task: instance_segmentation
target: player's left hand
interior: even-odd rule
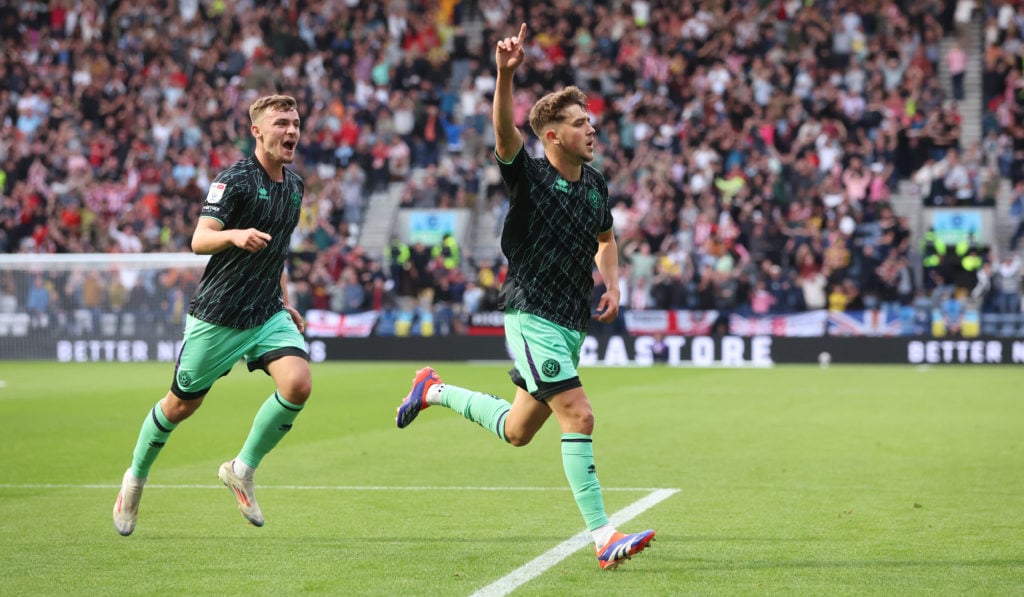
[[[615,320],[619,311],[619,297],[617,294],[606,292],[601,297],[598,304],[594,318],[600,322],[605,323],[609,323]]]
[[[289,313],[299,332],[304,334],[305,328],[305,323],[302,317],[299,313],[294,307],[290,306],[285,306],[285,310]]]

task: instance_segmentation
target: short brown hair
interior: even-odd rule
[[[276,95],[265,96],[258,99],[249,107],[250,120],[254,125],[267,111],[281,111],[285,112],[297,109],[297,102],[293,97],[284,95]]]
[[[550,93],[539,99],[531,109],[529,115],[529,123],[534,133],[539,137],[543,137],[543,129],[552,123],[558,121],[564,116],[560,113],[567,107],[575,104],[580,106],[584,111],[588,111],[588,100],[586,94],[579,88],[575,86],[569,86],[559,91]]]

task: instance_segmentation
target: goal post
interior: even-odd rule
[[[209,257],[185,253],[102,253],[98,254],[0,254],[0,360],[111,361],[174,361],[181,338],[188,304]]]

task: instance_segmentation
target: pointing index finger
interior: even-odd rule
[[[526,24],[522,23],[520,31],[518,35],[517,40],[519,45],[523,45],[525,40],[526,32]]]

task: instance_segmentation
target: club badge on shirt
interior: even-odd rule
[[[205,201],[212,204],[219,203],[227,186],[223,183],[212,183]]]

